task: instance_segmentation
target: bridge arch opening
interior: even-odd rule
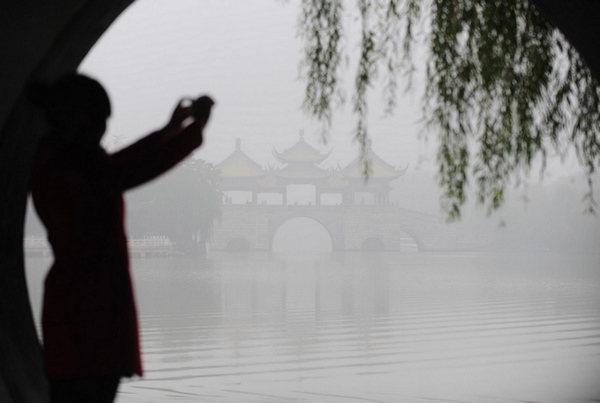
[[[271,250],[276,253],[326,253],[333,251],[333,239],[327,228],[321,223],[315,219],[307,217],[294,217],[286,221],[275,230],[271,244]]]
[[[419,244],[417,239],[410,234],[404,231],[400,231],[400,251],[404,253],[408,253],[419,252]]]
[[[236,237],[234,238],[233,238],[227,243],[226,250],[232,252],[240,252],[249,251],[251,248],[249,241],[245,238],[241,237]]]
[[[361,251],[366,251],[370,252],[379,251],[384,251],[385,249],[385,245],[383,241],[379,238],[375,237],[369,237],[364,240],[361,245]]]

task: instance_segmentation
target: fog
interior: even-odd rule
[[[81,65],[81,71],[100,79],[108,90],[115,110],[104,142],[108,149],[118,148],[163,125],[179,97],[208,93],[215,97],[217,104],[202,147],[194,156],[217,165],[233,152],[236,140],[240,138],[244,153],[264,167],[278,165],[272,153],[273,149],[280,151],[293,146],[301,129],[305,132],[308,143],[324,152],[332,152],[322,167],[345,166],[358,156],[358,146],[353,140],[353,129],[356,122],[349,105],[341,106],[336,112],[327,144],[323,144],[320,125],[301,111],[305,85],[298,72],[302,45],[296,34],[299,2],[259,1],[255,2],[179,1],[174,4],[146,0],[134,4],[101,39]],[[507,202],[502,210],[488,218],[485,210],[471,200],[463,211],[463,223],[488,229],[502,240],[501,244],[516,246],[535,237],[537,244],[558,247],[594,249],[598,232],[598,219],[582,215],[585,205],[580,201],[586,190],[583,173],[574,156],[570,155],[564,162],[553,156],[542,176],[535,165],[525,185],[508,189]],[[394,116],[384,116],[383,87],[374,86],[370,94],[369,132],[375,153],[396,168],[409,167],[404,175],[392,183],[391,200],[404,208],[443,217],[435,174],[435,135],[425,132],[421,121],[420,98],[422,94],[424,66],[419,64],[423,51],[417,50],[414,91],[400,95]],[[354,58],[357,51],[358,26],[343,41],[350,60],[343,77],[348,99],[352,93]],[[355,26],[356,10],[348,9],[344,21],[347,26]],[[558,236],[557,229],[568,232]],[[312,196],[299,194],[299,199]]]
[[[473,186],[459,222],[447,224],[435,175],[436,135],[425,131],[420,119],[423,82],[423,50],[418,49],[414,91],[400,95],[394,115],[385,117],[381,86],[370,90],[369,125],[372,151],[396,177],[352,182],[348,172],[360,151],[352,136],[356,120],[348,104],[337,109],[328,138],[321,137],[322,126],[302,112],[304,84],[298,69],[303,46],[296,35],[299,1],[137,0],[103,36],[84,61],[79,70],[100,80],[107,87],[114,110],[103,143],[108,150],[117,150],[165,124],[179,98],[209,93],[217,102],[201,148],[192,156],[219,167],[238,149],[255,164],[261,180],[221,178],[221,215],[206,246],[194,254],[150,216],[160,194],[170,193],[172,200],[193,200],[188,185],[177,186],[183,168],[127,195],[129,235],[157,253],[132,250],[132,267],[141,323],[145,377],[123,383],[117,402],[212,401],[289,401],[344,402],[352,399],[387,402],[455,401],[468,402],[532,401],[541,402],[580,402],[600,399],[597,380],[600,375],[600,218],[583,213],[587,181],[574,156],[552,157],[543,172],[536,163],[529,176],[509,186],[504,207],[491,215],[475,202]],[[43,243],[44,231],[30,208],[26,229],[27,273],[34,312],[39,320],[42,283],[52,259]],[[306,179],[284,181],[292,166],[277,157],[303,141],[324,159],[298,168]],[[349,61],[344,80],[350,99],[358,26],[343,40]],[[348,26],[356,25],[356,15],[349,10],[343,19]],[[310,180],[307,166],[325,178]],[[174,221],[170,214],[161,214],[161,220]],[[178,204],[166,210],[182,211]],[[238,176],[249,172],[245,165]]]

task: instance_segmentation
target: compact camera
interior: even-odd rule
[[[210,97],[206,96],[202,96],[191,102],[193,103],[191,104],[192,110],[192,114],[196,120],[204,120],[204,121],[208,120],[212,106],[214,105],[214,101]]]

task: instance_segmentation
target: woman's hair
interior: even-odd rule
[[[31,102],[42,109],[46,114],[47,118],[53,123],[59,123],[69,120],[75,114],[83,112],[95,121],[103,122],[111,115],[111,108],[109,99],[107,93],[99,82],[91,78],[80,74],[74,73],[63,76],[51,85],[46,85],[38,83],[31,86],[28,92],[28,97]]]

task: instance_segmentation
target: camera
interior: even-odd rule
[[[206,96],[201,96],[193,101],[191,106],[192,108],[192,114],[194,119],[204,121],[208,120],[212,106],[214,105],[214,101],[210,97]]]

